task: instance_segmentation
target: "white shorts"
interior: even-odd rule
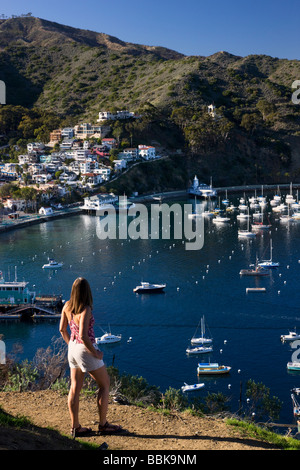
[[[84,372],[89,372],[100,368],[104,366],[104,361],[95,357],[89,352],[84,344],[75,342],[73,341],[69,341],[68,348],[68,360],[70,368],[80,368]],[[96,345],[94,345],[95,349],[98,349]]]

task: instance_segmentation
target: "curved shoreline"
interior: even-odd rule
[[[33,215],[23,220],[21,219],[11,221],[7,224],[0,224],[0,234],[13,230],[27,227],[33,225],[47,222],[61,218],[76,215],[82,212],[81,205],[73,208],[60,211],[51,215],[44,216],[42,215]],[[214,188],[219,194],[228,193],[248,192],[263,189],[267,191],[279,189],[287,190],[290,188],[290,184],[281,184],[263,185],[232,186]],[[156,198],[160,198],[163,200],[169,200],[181,198],[188,195],[187,190],[179,190],[175,191],[172,191],[156,193],[128,198],[131,202],[145,203],[153,202]],[[300,184],[293,184],[293,189],[300,189]]]

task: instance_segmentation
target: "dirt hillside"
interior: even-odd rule
[[[97,432],[97,408],[95,399],[82,397],[80,403],[80,421],[82,425],[91,427],[94,431],[91,436],[82,438],[82,440],[99,445],[106,441],[109,450],[170,450],[185,451],[208,450],[256,450],[271,449],[272,447],[255,439],[243,437],[242,432],[227,425],[223,420],[211,418],[198,418],[185,413],[167,415],[133,406],[111,403],[109,407],[108,420],[113,423],[122,425],[127,431],[125,435],[111,436],[99,436]],[[55,431],[68,436],[70,429],[70,423],[67,405],[67,397],[52,391],[39,391],[22,393],[10,392],[0,392],[0,405],[4,411],[14,416],[26,416],[35,425],[40,428],[35,428],[35,436],[29,433],[21,435],[15,430],[11,432],[0,430],[0,449],[62,449],[70,446],[67,440],[57,438]]]

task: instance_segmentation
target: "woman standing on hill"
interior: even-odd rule
[[[93,301],[91,290],[87,280],[80,277],[74,281],[71,292],[70,300],[65,303],[62,311],[59,330],[63,338],[68,345],[68,359],[70,368],[71,384],[68,399],[68,404],[72,425],[71,432],[73,437],[86,435],[91,432],[91,429],[82,427],[79,422],[79,400],[80,392],[82,388],[85,374],[87,371],[95,380],[99,388],[97,401],[99,416],[99,432],[102,434],[113,434],[121,431],[123,428],[108,423],[106,419],[108,405],[110,380],[105,366],[103,360],[103,352],[99,351],[95,343],[94,326],[94,318],[92,313]],[[68,331],[68,325],[71,332],[71,336]]]

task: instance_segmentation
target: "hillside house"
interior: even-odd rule
[[[145,160],[151,160],[157,158],[156,155],[156,151],[155,147],[142,145],[139,145],[138,148],[138,152],[139,156]]]
[[[104,145],[109,149],[116,148],[117,144],[116,139],[112,138],[103,138],[102,141],[102,145]]]
[[[99,117],[96,122],[100,122],[108,120],[112,120],[127,119],[135,117],[134,113],[126,110],[121,110],[114,113],[112,113],[108,111],[105,111],[99,112]]]
[[[86,139],[92,137],[99,138],[103,138],[110,131],[110,127],[107,126],[95,125],[88,123],[81,123],[83,124],[79,124],[74,127],[74,132],[75,138],[80,139]]]

